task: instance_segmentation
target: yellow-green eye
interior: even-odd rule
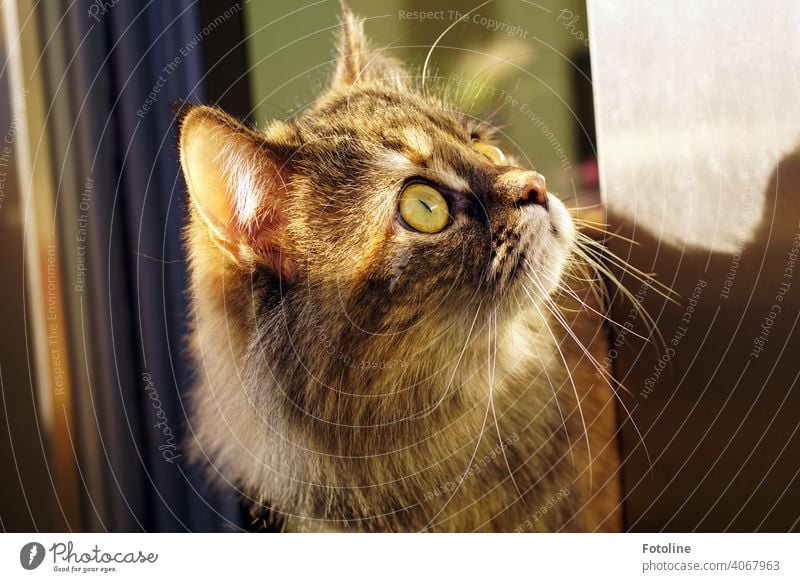
[[[446,200],[436,189],[421,183],[413,183],[406,187],[401,196],[399,206],[400,213],[406,224],[415,230],[424,233],[436,233],[442,230],[447,226],[449,219],[449,210]]]
[[[476,149],[487,158],[495,164],[500,165],[506,165],[507,162],[504,153],[498,148],[489,144],[478,142],[474,142]]]

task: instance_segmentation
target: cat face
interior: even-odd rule
[[[190,338],[198,382],[191,395],[192,455],[257,500],[294,516],[325,519],[324,526],[346,519],[348,527],[388,531],[428,529],[441,516],[440,529],[472,532],[505,512],[509,530],[522,520],[505,509],[520,495],[515,475],[535,493],[549,481],[560,482],[560,470],[552,470],[569,446],[560,439],[559,406],[549,394],[559,381],[553,336],[542,313],[537,320],[533,305],[554,289],[575,236],[570,218],[558,199],[548,194],[543,176],[518,166],[502,149],[490,126],[454,108],[416,84],[398,63],[367,47],[359,22],[343,7],[343,35],[335,77],[329,89],[297,119],[273,122],[257,133],[212,107],[186,109],[180,129],[180,157],[190,196],[190,217],[186,232],[190,263],[193,328]],[[479,478],[464,479],[473,458],[494,458],[494,442],[482,439],[492,405],[505,462],[485,465]],[[463,503],[444,518],[449,499],[429,499],[428,493],[453,482],[464,492]]]
[[[253,132],[214,108],[192,107],[182,121],[181,159],[196,217],[214,244],[234,267],[269,277],[280,297],[304,297],[307,304],[368,334],[393,333],[432,320],[438,323],[471,316],[477,308],[510,307],[554,290],[575,235],[571,221],[559,199],[548,194],[543,176],[520,167],[500,149],[490,126],[452,108],[428,92],[414,89],[412,80],[398,63],[368,48],[359,22],[347,13],[336,74],[332,85],[303,116],[288,122],[274,122],[262,132]]]

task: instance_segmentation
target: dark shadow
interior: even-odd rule
[[[800,334],[794,329],[800,310],[800,263],[791,265],[792,243],[800,244],[800,148],[782,158],[764,190],[764,213],[755,234],[738,255],[674,248],[610,215],[608,223],[623,226],[619,233],[637,239],[638,247],[612,240],[612,250],[643,270],[653,270],[680,295],[680,306],[668,303],[651,290],[645,295],[644,308],[655,317],[669,349],[667,356],[630,335],[617,341],[616,375],[632,393],[623,399],[645,439],[652,463],[651,468],[635,430],[629,422],[623,430],[624,476],[629,527],[632,531],[797,531],[800,514],[800,439],[797,434],[800,393],[796,388],[800,366]],[[630,302],[615,302],[614,318],[624,322],[632,308]],[[634,294],[641,285],[630,276],[622,278]],[[635,331],[646,334],[645,326],[637,320]],[[731,217],[741,216],[740,209],[730,209]]]

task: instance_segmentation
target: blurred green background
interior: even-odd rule
[[[581,0],[530,2],[523,0],[494,1],[480,7],[481,2],[398,0],[379,2],[350,0],[352,12],[367,19],[365,30],[376,48],[389,47],[386,52],[403,60],[412,74],[420,75],[427,50],[452,23],[454,27],[445,35],[432,55],[429,74],[439,75],[439,87],[461,95],[471,114],[482,116],[499,110],[494,120],[506,132],[504,148],[545,175],[552,190],[568,199],[583,189],[594,189],[591,86],[588,80],[588,48],[586,40],[586,7]],[[249,3],[245,7],[246,46],[253,120],[259,127],[271,118],[297,115],[325,86],[331,74],[333,53],[339,26],[339,2],[331,1],[300,3],[288,0]],[[434,12],[433,18],[420,19],[409,13]],[[456,12],[465,14],[480,6],[462,22],[457,22]]]

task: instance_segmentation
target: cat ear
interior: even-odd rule
[[[345,0],[340,0],[342,25],[339,42],[336,71],[333,82],[334,87],[348,87],[360,82],[379,80],[398,89],[403,89],[406,74],[400,62],[395,59],[386,56],[379,50],[371,50],[369,42],[363,30],[363,20],[353,15]]]
[[[285,233],[288,217],[286,211],[288,174],[283,163],[289,157],[288,144],[275,137],[281,134],[280,127],[274,126],[263,134],[254,132],[220,110],[204,106],[194,106],[184,113],[180,128],[180,161],[190,197],[193,213],[207,230],[210,237],[235,263],[242,265],[260,263],[273,268],[282,276],[290,280],[294,278],[295,270]]]

